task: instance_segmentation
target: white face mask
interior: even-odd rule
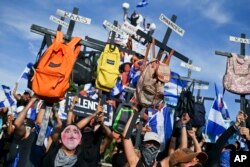
[[[80,144],[82,135],[81,134],[80,130],[75,126],[74,125],[70,125],[66,127],[61,134],[61,139],[64,146],[69,150],[73,150]]]

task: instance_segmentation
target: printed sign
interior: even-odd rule
[[[194,89],[200,89],[207,90],[209,87],[206,85],[196,85],[195,84]]]
[[[122,30],[120,30],[122,29],[114,25],[110,22],[106,20],[104,20],[103,25],[111,31],[113,31],[117,33],[118,34],[122,35],[123,36],[127,36],[127,34]]]
[[[92,19],[88,18],[78,15],[68,12],[58,9],[57,8],[56,14],[60,16],[65,17],[78,22],[86,24],[91,24],[91,20]]]
[[[133,39],[132,40],[132,47],[134,52],[135,50],[135,52],[140,54],[144,56],[146,52],[146,47],[140,43],[138,42]]]
[[[190,64],[183,62],[181,62],[180,66],[181,64],[181,66],[189,69],[192,70],[200,72],[201,70],[201,68],[196,66],[194,66]]]
[[[77,115],[82,117],[86,117],[90,115],[91,115],[96,112],[96,108],[98,104],[98,100],[92,99],[88,97],[83,96],[79,96],[79,101],[74,108],[73,112]],[[104,109],[104,124],[108,126],[112,126],[113,112],[109,112],[107,111],[108,107],[107,103],[104,103],[103,107]],[[75,95],[74,93],[68,92],[66,97],[66,101],[65,112],[68,112],[69,110],[70,105],[72,100]]]
[[[167,18],[164,14],[161,14],[159,18],[160,20],[161,21],[174,31],[181,36],[183,36],[185,32],[185,30],[184,30],[177,25],[173,22],[172,23],[171,19]]]
[[[241,38],[239,37],[230,36],[229,39],[231,41],[241,43],[250,44],[250,39]]]
[[[124,22],[121,27],[122,30],[127,33],[127,34],[136,36],[136,31],[137,33],[138,28],[127,22]]]
[[[58,24],[64,26],[62,27],[68,28],[69,24],[59,19],[52,15],[51,15],[49,19],[54,22]]]

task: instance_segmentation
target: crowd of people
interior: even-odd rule
[[[65,119],[62,118],[58,111],[58,105],[64,109],[62,102],[50,104],[42,100],[35,94],[30,91],[26,91],[22,94],[17,93],[18,83],[12,93],[16,101],[16,111],[14,112],[11,107],[0,108],[0,116],[2,124],[0,128],[1,135],[0,144],[0,166],[9,167],[94,167],[101,166],[102,162],[107,162],[114,167],[174,167],[203,166],[208,167],[229,166],[230,151],[238,151],[242,148],[239,140],[229,144],[228,140],[232,135],[237,135],[246,142],[245,150],[250,147],[250,138],[249,127],[245,127],[243,123],[247,118],[247,114],[243,111],[239,111],[235,121],[217,140],[215,144],[208,143],[206,140],[207,136],[202,134],[201,127],[193,127],[189,113],[184,112],[178,118],[174,118],[173,128],[171,138],[163,143],[158,134],[147,124],[149,116],[148,109],[145,110],[145,114],[137,122],[135,126],[132,123],[133,113],[128,120],[122,134],[118,134],[109,126],[105,125],[104,120],[104,108],[99,102],[95,112],[85,117],[81,117],[74,112],[74,108],[78,104],[79,96],[87,96],[94,99],[98,99],[98,90],[94,88],[94,83],[88,90],[84,89],[74,96],[70,103]],[[144,61],[137,56],[122,55],[123,62],[120,67],[120,78],[122,86],[131,86],[135,88],[136,82],[134,79]],[[114,116],[119,104],[122,101],[131,99],[126,92],[120,92],[113,98],[107,98],[106,101]],[[164,100],[154,107],[154,112],[161,112],[163,108],[168,106]],[[127,130],[133,126],[133,130],[130,135]],[[132,108],[138,112],[137,108],[133,106],[133,100],[131,100]]]
[[[115,167],[122,167],[126,166],[135,167],[147,167],[204,166],[212,167],[225,166],[230,166],[229,162],[230,151],[237,151],[241,148],[239,140],[232,144],[228,144],[228,140],[232,135],[236,134],[242,137],[250,147],[250,138],[249,128],[245,127],[242,123],[247,119],[247,115],[242,111],[239,112],[234,123],[218,138],[216,143],[211,146],[205,142],[205,137],[197,137],[197,128],[190,126],[190,118],[188,113],[185,113],[175,122],[171,139],[166,145],[164,149],[160,153],[160,148],[161,142],[158,134],[152,131],[148,126],[144,120],[139,147],[135,146],[136,133],[139,126],[135,126],[130,138],[125,137],[132,120],[133,116],[132,114],[125,127],[123,134],[118,135],[113,132],[111,127],[104,125],[104,108],[100,105],[97,106],[96,112],[87,117],[80,117],[74,114],[73,110],[79,99],[76,95],[72,101],[68,112],[66,120],[62,120],[59,116],[55,107],[52,106],[52,111],[49,117],[48,126],[46,130],[45,139],[42,145],[37,145],[40,130],[42,129],[43,119],[46,114],[46,106],[52,105],[44,102],[35,95],[26,90],[22,95],[16,93],[16,88],[12,93],[16,100],[17,111],[15,116],[8,107],[0,109],[3,122],[1,129],[1,165],[7,167],[57,167],[61,166],[66,167],[76,166],[83,167],[96,167],[100,165],[108,151],[110,158],[110,164]],[[115,100],[108,99],[108,103],[112,106],[114,112],[117,105]],[[35,106],[38,107],[34,118],[29,109]],[[161,110],[162,105],[159,105],[157,110]],[[81,92],[87,96],[89,94]]]

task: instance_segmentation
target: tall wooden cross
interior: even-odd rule
[[[245,51],[246,44],[250,44],[250,39],[246,39],[246,34],[242,33],[241,36],[242,37],[238,37],[230,36],[230,41],[236,42],[240,43],[240,54],[237,56],[242,55],[240,56],[245,56],[246,52]],[[246,102],[245,95],[240,95],[240,109],[244,111],[245,113],[245,108]],[[231,53],[219,51],[215,51],[215,54],[218,55],[229,57],[231,57]]]

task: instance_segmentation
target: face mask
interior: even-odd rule
[[[155,161],[156,158],[159,152],[159,148],[155,147],[157,146],[152,145],[145,147],[144,145],[141,150],[142,152],[143,159],[146,164],[144,165],[148,166],[152,166]]]
[[[75,126],[74,125],[70,125],[66,127],[61,134],[61,139],[63,144],[68,150],[72,150],[76,149],[76,147],[80,144],[82,135],[81,134],[80,130]]]

